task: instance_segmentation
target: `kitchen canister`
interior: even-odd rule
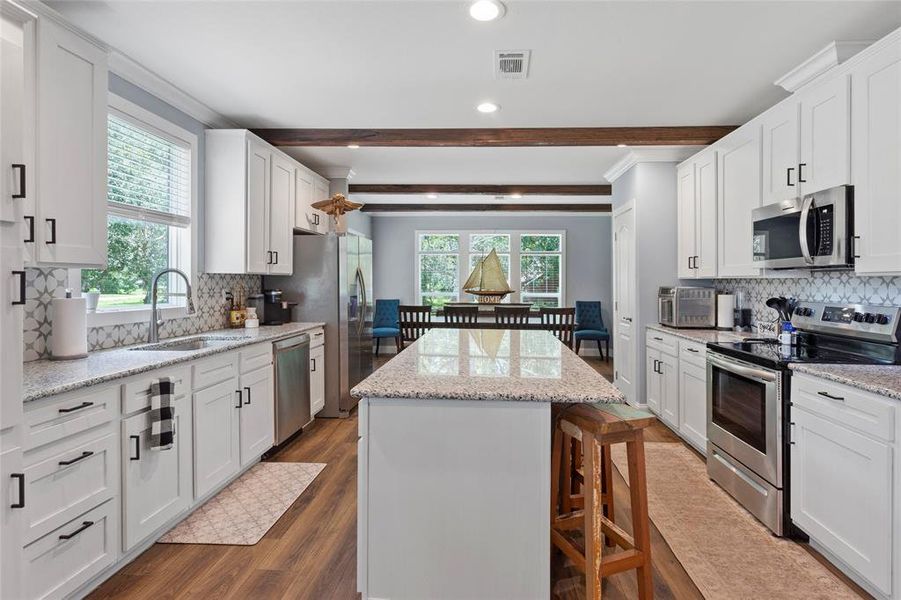
[[[87,357],[86,298],[73,298],[68,290],[65,298],[54,298],[51,302],[51,317],[52,329],[50,338],[51,360],[64,360],[82,358]]]
[[[735,297],[731,294],[719,294],[717,297],[717,314],[716,325],[718,329],[727,330],[733,329],[734,325],[734,317]]]

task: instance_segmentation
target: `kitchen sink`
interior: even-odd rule
[[[133,351],[192,351],[199,350],[204,348],[220,346],[226,343],[250,338],[247,336],[200,336],[197,337],[152,344],[130,348]]]

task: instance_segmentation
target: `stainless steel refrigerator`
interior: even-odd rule
[[[292,317],[296,321],[325,322],[325,407],[316,417],[346,417],[358,402],[350,397],[350,389],[372,372],[372,320],[373,316],[372,281],[372,243],[370,239],[352,234],[328,235],[294,235],[294,271],[292,276],[267,276],[263,278],[263,289],[282,289],[284,300],[298,303]]]

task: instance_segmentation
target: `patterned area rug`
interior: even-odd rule
[[[679,443],[645,443],[650,517],[704,597],[711,600],[726,600],[772,598],[787,599],[859,599],[858,595],[797,544],[774,536],[726,493],[708,479],[705,462]],[[625,444],[613,445],[612,460],[624,479],[629,482]]]
[[[159,539],[159,543],[193,544],[255,545],[327,465],[319,463],[260,462],[204,504],[178,525]]]

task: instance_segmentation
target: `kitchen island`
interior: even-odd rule
[[[359,403],[358,490],[358,588],[364,598],[419,599],[483,598],[500,599],[547,599],[550,595],[550,459],[552,403],[607,403],[624,401],[618,390],[549,332],[523,330],[433,329],[352,390]]]

